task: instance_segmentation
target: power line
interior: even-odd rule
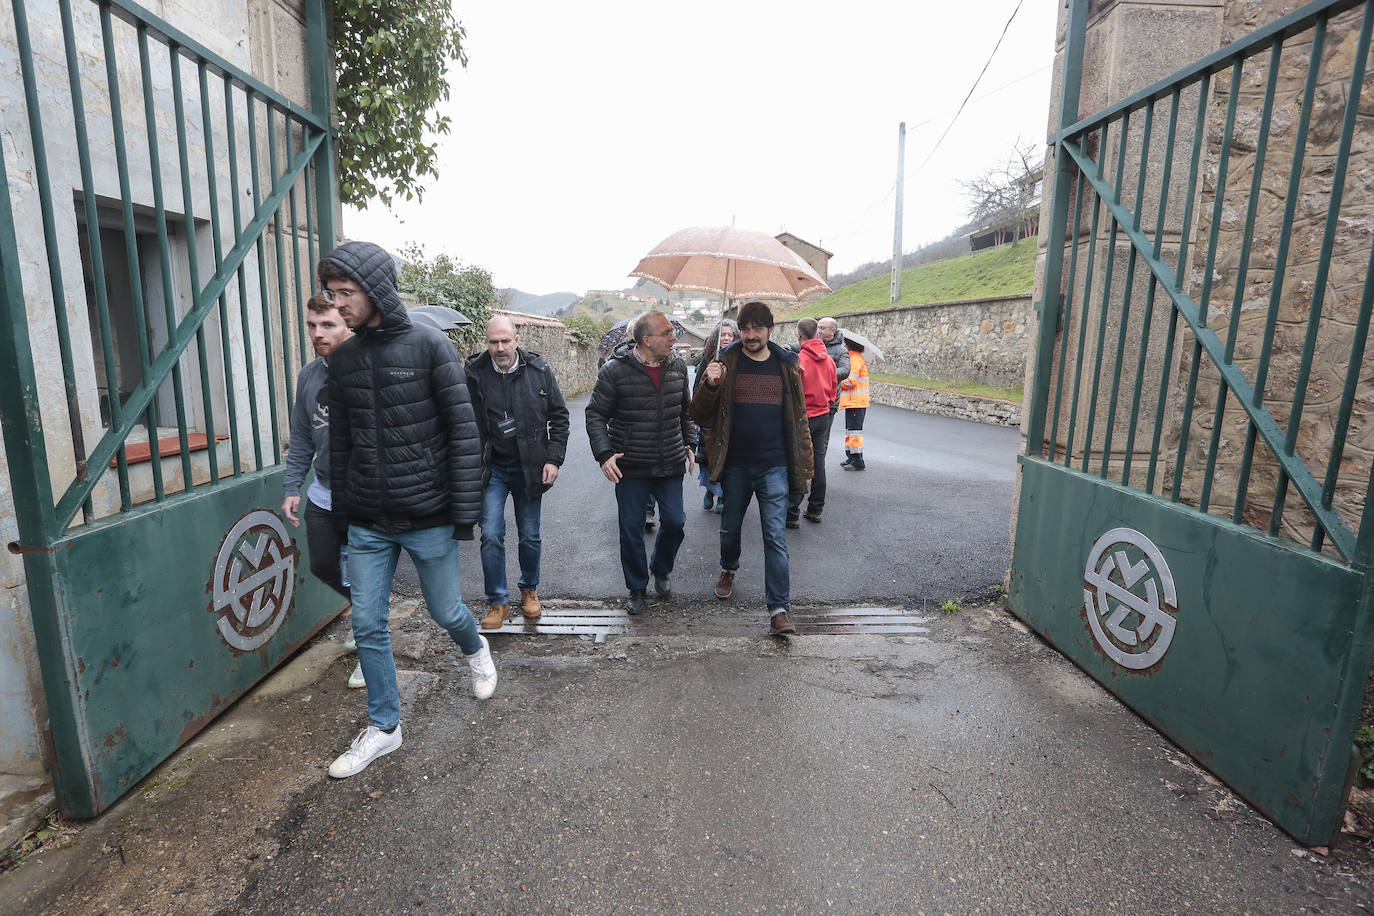
[[[979,74],[950,122],[938,139],[930,152],[911,174],[919,172],[931,159],[958,119],[988,69],[1008,31],[1011,24],[1025,0],[1018,0],[1017,5],[1008,19],[993,49]]]
[[[1024,74],[996,88],[990,90],[968,101],[974,103],[979,102],[1051,69],[1054,64],[1050,63]],[[908,130],[910,132],[930,122],[933,118],[928,118],[920,123],[912,123]]]

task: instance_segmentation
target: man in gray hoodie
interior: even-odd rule
[[[282,511],[289,523],[299,528],[300,518],[304,514],[312,574],[346,599],[350,599],[350,591],[344,583],[341,562],[342,540],[337,532],[331,511],[328,394],[328,358],[339,345],[352,334],[334,304],[322,295],[312,295],[307,302],[306,325],[311,342],[318,358],[305,365],[298,374],[295,400],[292,412]],[[305,506],[301,513],[301,487],[313,463],[316,476],[307,490]],[[348,686],[359,688],[366,686],[360,663],[349,677]]]

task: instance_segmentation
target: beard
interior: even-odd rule
[[[762,340],[744,339],[743,348],[753,353],[759,352],[765,348],[767,344],[767,340]]]

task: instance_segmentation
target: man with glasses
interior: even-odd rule
[[[694,469],[695,428],[687,412],[690,388],[686,363],[672,352],[676,334],[667,315],[653,311],[641,314],[633,321],[633,341],[620,344],[599,372],[585,415],[591,450],[605,477],[616,486],[621,564],[629,597],[625,609],[634,616],[643,612],[649,576],[652,572],[657,597],[671,598],[671,576],[685,526],[681,477]],[[660,508],[660,523],[651,558],[646,560],[644,533],[646,509],[652,499]]]
[[[472,539],[482,502],[481,441],[462,363],[452,342],[434,327],[410,320],[396,290],[396,264],[389,252],[369,242],[348,242],[328,254],[318,265],[317,278],[355,335],[334,351],[330,368],[329,393],[331,486],[335,516],[346,522],[355,637],[367,687],[369,724],[328,770],[337,779],[358,774],[377,758],[401,747],[399,696],[388,625],[390,591],[400,551],[405,548],[415,566],[429,614],[449,634],[470,662],[473,695],[482,700],[493,695],[498,677],[486,639],[479,634],[471,612],[460,598],[458,540]]]

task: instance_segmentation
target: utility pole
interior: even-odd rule
[[[906,127],[905,122],[900,122],[899,129],[896,187],[895,219],[890,296],[890,305],[894,305],[900,300],[902,276],[902,241],[904,190],[904,154]]]

